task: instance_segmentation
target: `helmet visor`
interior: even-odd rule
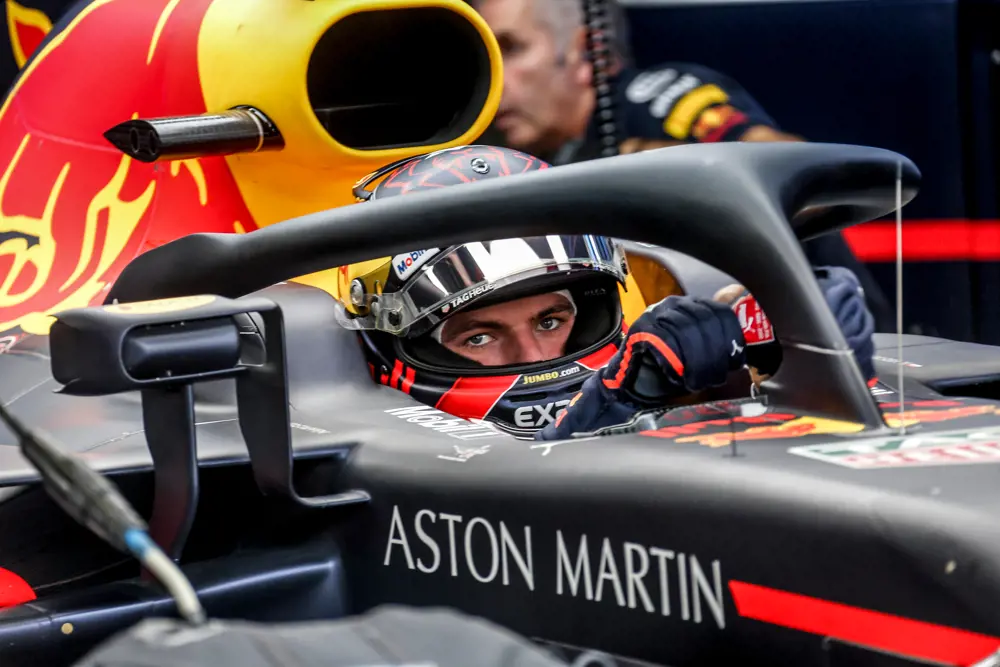
[[[341,321],[344,326],[354,329],[376,330],[413,337],[425,333],[455,311],[471,306],[505,287],[540,276],[553,275],[553,280],[573,274],[594,271],[611,275],[623,283],[625,279],[625,255],[620,245],[611,238],[591,235],[551,235],[539,237],[507,239],[487,242],[475,242],[452,247],[427,262],[397,291],[370,296],[366,315]]]

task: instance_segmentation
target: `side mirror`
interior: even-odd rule
[[[240,363],[240,334],[233,316],[263,307],[276,308],[272,302],[244,303],[209,295],[201,295],[71,310],[58,314],[50,332],[51,367],[54,379],[65,387],[60,392],[75,395],[108,395],[132,390],[187,385],[195,382],[234,376],[246,370]]]
[[[58,314],[49,334],[53,378],[64,385],[60,393],[82,396],[108,395],[135,390],[141,391],[144,429],[154,465],[155,497],[149,533],[173,559],[179,558],[193,521],[198,497],[198,482],[193,383],[235,377],[239,425],[248,450],[255,479],[263,494],[281,496],[305,507],[326,507],[369,501],[369,495],[359,489],[322,497],[300,497],[293,488],[293,462],[283,319],[279,306],[264,298],[235,300],[213,295],[197,295],[69,310]],[[263,360],[258,347],[244,344],[237,319],[245,320],[250,313],[258,313],[264,324]]]

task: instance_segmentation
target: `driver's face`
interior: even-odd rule
[[[550,293],[528,297],[456,314],[442,325],[441,342],[447,349],[466,358],[487,366],[496,366],[552,360],[564,356],[565,347],[575,319],[573,307],[563,294]]]

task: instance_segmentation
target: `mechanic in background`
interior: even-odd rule
[[[749,367],[755,383],[780,365],[780,347],[762,311],[740,285],[721,290],[713,300],[673,295],[639,313],[624,313],[620,290],[628,276],[624,250],[615,239],[590,235],[551,235],[423,249],[339,268],[340,325],[358,331],[375,381],[402,391],[421,402],[463,419],[484,419],[517,436],[554,440],[624,424],[640,413],[690,399],[696,393],[726,384],[731,374]],[[546,169],[549,165],[531,155],[491,146],[465,146],[434,152],[383,168],[362,179],[353,191],[358,200],[369,202],[459,184]],[[873,322],[853,273],[841,268],[816,270],[817,282],[866,378],[873,379]]]
[[[559,165],[600,156],[598,98],[592,81],[593,67],[588,58],[582,0],[474,0],[472,5],[494,31],[504,59],[504,92],[494,124],[510,147],[533,153]],[[728,141],[801,141],[799,137],[783,132],[766,112],[737,82],[702,65],[672,62],[646,71],[630,68],[625,16],[614,1],[606,0],[612,18],[608,43],[610,53],[609,73],[615,76],[616,124],[625,141],[620,148],[623,153],[685,143]]]
[[[598,96],[593,84],[593,67],[587,57],[586,36],[581,0],[470,0],[496,35],[504,61],[504,92],[491,132],[500,132],[498,143],[542,157],[556,165],[597,158],[601,152],[600,123],[607,119],[598,110]],[[626,19],[615,1],[605,0],[612,20],[606,42],[610,51],[610,72],[614,77],[614,121],[623,140],[618,150],[627,153],[689,143],[732,141],[803,141],[800,137],[785,132],[741,85],[723,74],[698,64],[671,62],[645,71],[630,67]],[[812,265],[846,266],[859,277],[879,331],[895,331],[893,310],[873,277],[857,259],[840,233],[830,233],[802,244]]]

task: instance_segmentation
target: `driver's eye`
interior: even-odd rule
[[[485,345],[493,339],[489,334],[481,333],[470,337],[466,340],[466,344],[475,347],[477,347]]]
[[[556,330],[562,323],[561,321],[553,317],[546,317],[539,322],[539,328],[546,331]]]

